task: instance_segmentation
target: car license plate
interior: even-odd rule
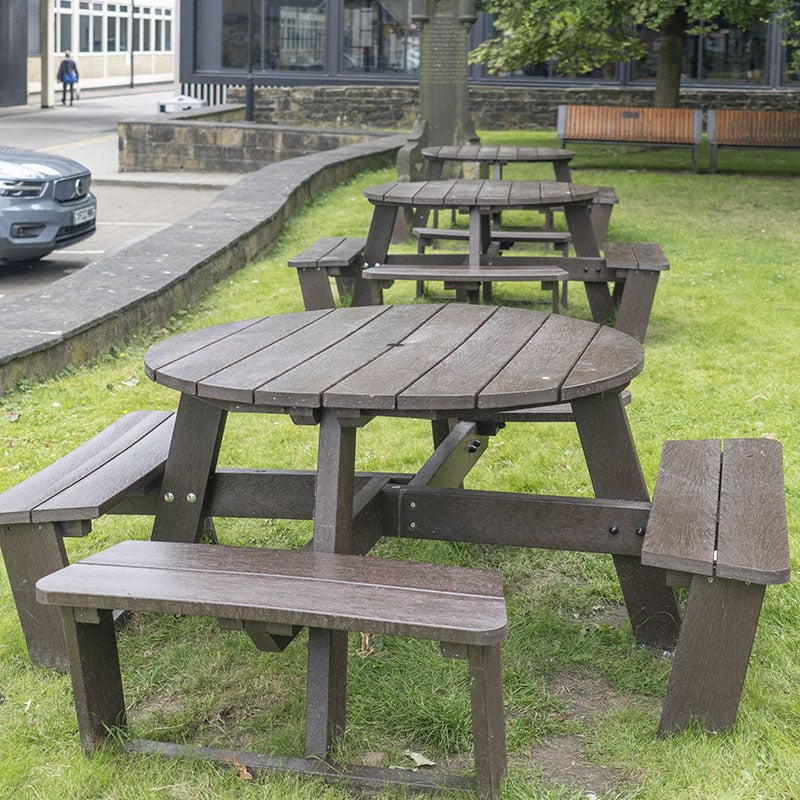
[[[92,206],[77,210],[73,212],[73,225],[82,224],[95,218],[96,214],[96,208]]]

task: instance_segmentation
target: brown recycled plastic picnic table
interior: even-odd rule
[[[152,534],[156,540],[193,541],[200,538],[207,509],[218,507],[223,493],[228,516],[267,517],[266,507],[278,507],[283,518],[314,518],[314,550],[364,554],[384,535],[612,553],[633,627],[639,640],[654,643],[674,640],[678,616],[672,591],[666,587],[662,570],[642,567],[639,555],[650,506],[645,484],[620,393],[643,367],[643,348],[634,338],[595,323],[515,308],[456,304],[376,306],[313,311],[234,322],[173,337],[153,346],[145,356],[145,370],[150,378],[181,393]],[[486,438],[498,431],[490,422],[493,411],[570,403],[597,498],[551,497],[463,488],[463,479],[486,448]],[[296,423],[320,426],[316,475],[288,471],[232,470],[223,479],[215,469],[228,412],[287,413]],[[439,428],[438,447],[414,476],[355,472],[357,430],[376,416],[430,418]],[[323,675],[307,700],[307,724],[320,752],[325,752],[331,733],[344,719],[344,648],[339,631],[309,631],[309,674]]]
[[[443,167],[446,162],[471,162],[491,165],[493,179],[501,179],[503,166],[509,163],[552,163],[556,181],[571,182],[571,174],[569,163],[575,155],[574,151],[557,148],[518,146],[500,146],[465,144],[422,148],[422,155],[427,161],[426,179],[435,180],[442,177]]]

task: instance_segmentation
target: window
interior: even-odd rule
[[[92,52],[103,52],[103,11],[101,3],[92,3],[92,39],[91,46]]]
[[[766,57],[767,25],[760,23],[754,25],[749,31],[742,31],[721,21],[716,30],[706,34],[686,37],[683,60],[683,82],[706,81],[716,83],[739,83],[762,84],[766,79]],[[643,60],[633,65],[633,79],[651,80],[655,78],[658,60],[659,40],[656,32],[644,31],[643,36],[648,53]]]
[[[119,34],[118,45],[119,52],[127,52],[129,47],[128,28],[130,11],[129,6],[120,3],[119,8],[118,30]]]
[[[417,72],[419,67],[419,41],[417,27],[409,24],[410,5],[404,0],[344,0],[344,28],[341,67],[342,71],[370,72],[374,71]]]
[[[149,7],[143,7],[141,22],[142,30],[141,49],[145,52],[149,52],[153,49],[151,36],[152,34],[152,9]]]
[[[54,22],[55,40],[56,50],[61,53],[72,49],[71,39],[72,37],[72,0],[57,0],[55,18]]]
[[[325,70],[325,37],[326,5],[318,0],[256,0],[252,19],[249,0],[223,0],[221,56],[223,69],[251,70]]]

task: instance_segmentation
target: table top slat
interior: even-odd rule
[[[398,349],[398,343],[404,342],[441,310],[442,306],[430,305],[414,305],[412,306],[384,307],[386,313],[375,319],[373,324],[353,331],[349,336],[341,338],[312,357],[300,360],[294,359],[295,366],[272,379],[261,384],[255,392],[255,400],[259,405],[306,407],[320,408],[323,404],[323,394],[347,380],[349,376],[380,359],[385,354]],[[323,342],[330,338],[327,331],[316,331],[317,338]]]
[[[572,370],[562,386],[561,399],[567,401],[613,389],[624,387],[644,366],[644,353],[640,343],[631,337],[623,338],[619,337],[614,329],[604,326],[597,333],[582,355],[579,361]]]
[[[533,312],[525,317],[525,324],[508,325],[510,315],[519,318],[514,309],[500,308],[476,331],[478,332],[406,389],[398,396],[398,409],[453,409],[463,410],[477,407],[477,397],[480,392],[531,338],[546,321],[549,315],[543,312]]]
[[[460,206],[469,206],[475,204],[476,200],[479,196],[486,181],[478,179],[473,180],[463,179],[451,181],[451,188],[443,195],[443,201],[449,205]]]
[[[259,348],[257,341],[231,354],[228,360],[230,366],[219,369],[197,382],[197,395],[202,398],[247,403],[254,403],[254,394],[260,386],[319,354],[387,312],[387,307],[368,306],[351,309],[347,315],[327,313],[309,319],[309,324],[292,327],[280,323],[281,318],[303,317],[310,312],[302,312],[298,315],[284,315],[268,318],[265,322],[262,344]],[[213,356],[219,356],[219,362],[225,357],[214,351]]]
[[[601,326],[552,314],[531,339],[482,391],[479,400],[479,407],[483,409],[522,407],[563,401],[561,389],[564,382],[573,370]]]
[[[382,355],[325,392],[323,402],[326,407],[343,408],[396,409],[399,395],[409,386],[434,367],[447,355],[475,333],[497,309],[486,306],[473,306],[474,310],[467,314],[462,313],[456,304],[446,304],[439,307],[438,313],[400,342]]]
[[[190,336],[183,337],[179,336],[172,337],[154,345],[147,351],[145,359],[145,373],[153,380],[160,369],[204,348],[218,340],[234,334],[260,321],[261,318],[232,322],[192,332]]]
[[[329,309],[318,311],[304,312],[297,315],[281,315],[253,320],[232,335],[228,326],[224,326],[226,334],[215,339],[208,337],[205,332],[198,333],[198,340],[206,344],[191,351],[189,344],[194,338],[194,333],[182,335],[174,339],[183,355],[169,364],[169,379],[161,382],[170,387],[188,394],[197,394],[199,385],[203,380],[235,365],[262,349],[288,336],[330,313]],[[149,352],[145,359],[147,364],[149,357]]]

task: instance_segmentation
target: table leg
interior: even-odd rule
[[[216,467],[219,449],[224,430],[227,412],[220,408],[190,395],[182,394],[175,420],[174,430],[166,463],[151,536],[152,540],[192,542],[199,541],[204,533],[204,527],[207,489]]]
[[[315,551],[345,553],[352,553],[353,509],[356,432],[353,427],[343,427],[334,410],[325,409],[322,413],[320,425],[317,476],[315,499],[313,547]],[[330,751],[333,738],[343,732],[345,727],[347,670],[347,632],[309,628],[305,755],[325,758]]]
[[[594,490],[597,498],[614,498],[626,500],[650,500],[620,393],[616,393],[573,400],[571,405]],[[664,570],[643,566],[638,558],[629,556],[614,556],[614,561],[627,609],[638,642],[672,650],[677,639],[680,623],[680,616],[674,592],[666,584]]]
[[[590,206],[566,207],[564,211],[569,231],[572,237],[572,242],[576,255],[580,257],[600,257],[599,244],[596,239],[592,223]],[[604,324],[612,322],[615,317],[616,309],[607,283],[587,281],[584,283],[593,319],[596,323]]]
[[[395,227],[397,216],[397,208],[392,206],[375,205],[364,251],[364,262],[371,267],[384,262],[389,249]],[[359,271],[354,281],[352,306],[358,306],[382,304],[382,294],[375,282],[363,279]]]

